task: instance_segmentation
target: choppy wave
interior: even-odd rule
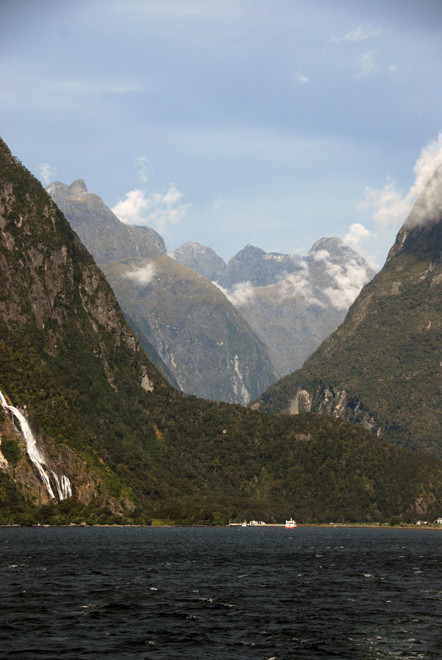
[[[289,531],[282,528],[0,528],[1,630],[0,657],[33,658],[193,658],[275,659],[292,658],[400,658],[441,658],[442,638],[440,633],[442,568],[441,556],[442,532],[429,530],[299,528]]]

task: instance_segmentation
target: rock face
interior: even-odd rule
[[[241,283],[249,282],[254,287],[259,287],[275,283],[287,275],[299,269],[300,267],[301,258],[297,255],[288,255],[276,253],[267,253],[261,249],[249,244],[230,259],[224,272],[218,277],[218,281],[221,286],[229,290]]]
[[[93,502],[97,506],[106,506],[114,515],[121,516],[126,509],[133,511],[136,507],[129,499],[125,499],[124,504],[110,494],[108,488],[98,472],[94,470],[71,449],[65,444],[59,444],[42,432],[37,423],[35,414],[29,414],[23,409],[22,414],[29,417],[28,421],[32,428],[39,451],[44,458],[46,472],[50,471],[55,474],[68,473],[70,488],[67,497],[71,497],[83,505],[89,505]],[[52,499],[44,482],[27,454],[27,449],[22,433],[13,422],[13,417],[3,410],[3,420],[0,424],[0,471],[8,475],[15,483],[19,491],[25,499],[30,499],[39,506],[49,503]],[[16,449],[16,454],[11,461],[10,451],[11,443]],[[2,449],[10,460],[4,456]]]
[[[299,369],[274,385],[261,396],[256,406],[270,412],[296,412],[300,391],[308,393],[312,410],[350,419],[397,444],[442,455],[442,437],[440,404],[440,336],[442,321],[441,269],[440,256],[442,241],[442,166],[430,180],[398,234],[383,269],[361,292],[350,309],[344,322]]]
[[[213,248],[207,247],[195,242],[188,242],[173,252],[171,256],[178,262],[189,267],[202,275],[211,281],[217,280],[226,269],[226,265],[223,259],[217,255]]]
[[[226,402],[246,404],[278,378],[266,347],[235,308],[209,280],[167,256],[162,239],[150,228],[125,226],[97,196],[87,192],[84,182],[77,181],[69,186],[59,183],[49,186],[48,191],[102,269],[116,294],[120,305],[148,356],[169,381],[186,393]],[[222,261],[207,249],[202,252],[207,272]]]
[[[230,260],[225,268],[218,268],[216,283],[249,324],[260,339],[267,345],[272,362],[280,378],[301,366],[304,361],[343,320],[347,310],[361,289],[375,274],[363,258],[336,238],[323,238],[314,244],[307,256],[268,253],[251,245],[247,246]],[[184,246],[177,251],[180,260],[200,272],[206,272],[206,248],[192,244],[192,251]]]
[[[121,260],[107,265],[103,268],[129,322],[135,330],[142,346],[146,340],[153,345],[164,363],[169,367],[179,388],[184,392],[206,398],[234,403],[248,403],[276,379],[266,348],[254,334],[242,317],[214,285],[194,271],[176,262],[165,254],[153,260]]]
[[[112,291],[90,255],[73,233],[66,220],[40,185],[11,155],[5,144],[0,141],[0,342],[1,358],[0,387],[33,427],[38,448],[49,470],[66,476],[73,485],[75,496],[80,503],[87,504],[93,500],[115,512],[134,509],[130,497],[111,495],[100,473],[99,451],[88,465],[77,451],[89,453],[95,441],[88,424],[86,411],[92,384],[98,387],[104,401],[110,393],[118,397],[125,378],[126,362],[138,373],[139,390],[147,375],[154,388],[164,387],[164,380],[141,352],[134,336],[117,305]],[[8,408],[1,407],[1,450],[0,469],[11,477],[18,488],[41,504],[48,500],[48,495],[23,448],[23,441]],[[75,409],[85,404],[81,421]],[[25,409],[25,404],[34,412],[30,416]],[[36,413],[44,430],[37,425]],[[12,453],[8,460],[7,446]]]
[[[60,182],[56,182],[50,185],[47,190],[55,202],[62,210],[86,247],[90,245],[94,247],[93,256],[98,264],[104,264],[116,260],[126,258],[154,258],[158,255],[166,252],[164,242],[160,235],[151,228],[142,226],[132,226],[122,223],[102,201],[98,196],[88,192],[85,183],[82,179],[78,179],[68,186]]]

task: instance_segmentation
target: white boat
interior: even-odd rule
[[[286,520],[285,524],[285,528],[288,529],[296,528],[297,526],[296,521],[292,519],[288,520]]]

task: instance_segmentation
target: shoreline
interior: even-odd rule
[[[236,523],[224,525],[201,525],[195,524],[191,525],[167,523],[163,524],[159,523],[150,525],[134,524],[86,524],[88,523],[72,524],[73,523],[56,525],[44,524],[36,524],[24,525],[17,523],[0,524],[0,529],[17,528],[121,528],[153,528],[157,529],[162,528],[227,528],[241,528],[244,526],[240,523]],[[335,528],[346,529],[387,529],[418,530],[437,530],[442,531],[442,525],[429,524],[425,525],[410,524],[404,525],[390,525],[386,523],[298,523],[296,528],[290,528],[294,530],[301,528],[324,528],[331,529]],[[270,523],[261,525],[248,525],[243,527],[257,529],[274,528],[276,527],[285,528],[285,523]]]

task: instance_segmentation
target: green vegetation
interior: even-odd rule
[[[90,525],[150,525],[151,521],[144,513],[139,511],[130,516],[116,516],[109,508],[101,506],[94,502],[88,505],[83,505],[72,499],[59,502],[52,502],[43,506],[36,506],[29,502],[18,490],[7,476],[0,472],[0,525],[81,525],[85,524]]]
[[[276,522],[294,514],[300,522],[388,521],[395,516],[408,523],[422,516],[414,506],[418,499],[430,520],[438,517],[442,491],[442,464],[432,457],[402,450],[355,426],[310,413],[293,417],[268,415],[236,405],[223,404],[189,397],[171,388],[139,349],[106,281],[38,182],[17,163],[4,145],[0,150],[0,191],[4,229],[0,234],[0,267],[3,299],[0,305],[0,387],[17,407],[28,407],[40,429],[59,444],[69,446],[101,478],[109,496],[96,497],[86,507],[74,499],[37,508],[21,494],[27,487],[0,473],[0,522],[25,524],[114,523],[147,524],[153,519],[183,523],[219,524],[253,518]],[[123,515],[112,514],[110,495],[120,501]],[[140,380],[146,372],[154,391],[144,391]],[[18,459],[12,443],[8,446],[11,463]],[[124,505],[126,499],[136,503],[135,511]]]
[[[5,458],[11,465],[15,466],[21,457],[21,451],[18,442],[13,438],[3,438],[0,449],[2,453]]]
[[[360,422],[365,415],[372,419],[374,430],[380,429],[384,438],[398,445],[417,450],[423,450],[442,458],[442,446],[439,369],[440,337],[442,320],[441,271],[439,251],[442,240],[442,219],[408,231],[402,246],[393,253],[380,273],[362,291],[349,311],[344,322],[299,369],[269,388],[260,398],[260,409],[274,413],[284,413],[299,390],[307,390],[313,398],[312,410],[334,413],[333,392],[336,400],[342,390],[346,391],[345,415],[348,420]]]

